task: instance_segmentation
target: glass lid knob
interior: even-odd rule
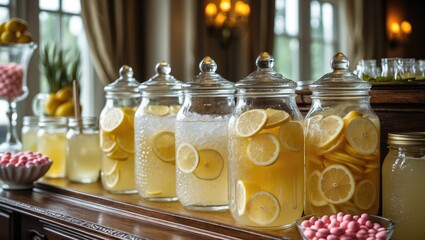
[[[121,78],[132,78],[134,74],[133,70],[130,66],[126,65],[124,65],[120,68],[119,73]]]
[[[171,67],[169,63],[165,61],[160,61],[156,66],[156,71],[158,74],[162,74],[166,75],[170,74],[171,70]]]
[[[217,66],[215,62],[211,57],[207,56],[200,62],[199,67],[201,72],[215,72],[217,70]]]
[[[274,66],[274,58],[267,52],[263,52],[257,57],[256,62],[256,66],[259,68],[273,68]]]
[[[349,61],[348,59],[343,53],[339,52],[336,54],[335,54],[331,61],[331,66],[333,70],[348,70],[349,65]]]

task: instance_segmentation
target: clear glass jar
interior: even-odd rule
[[[139,88],[143,96],[141,104],[136,113],[135,120],[135,135],[136,177],[136,181],[139,194],[146,200],[157,201],[173,201],[177,200],[176,187],[175,148],[175,124],[177,112],[180,109],[183,98],[181,87],[182,83],[170,75],[171,69],[170,65],[166,61],[161,61],[156,66],[156,74],[147,81],[141,84]]]
[[[421,59],[420,60],[416,60],[416,76],[415,80],[417,80],[421,81],[425,80],[425,60]]]
[[[349,62],[345,55],[339,52],[333,58],[331,62],[332,72],[325,75],[310,86],[312,93],[312,105],[305,118],[305,167],[306,179],[305,214],[336,213],[340,211],[346,213],[359,214],[365,212],[371,214],[377,214],[379,209],[380,191],[380,121],[370,105],[370,98],[369,93],[371,84],[360,79],[348,71]]]
[[[103,186],[107,191],[120,194],[124,194],[137,193],[135,177],[134,142],[134,115],[141,101],[141,95],[139,89],[139,82],[133,76],[133,71],[131,67],[125,65],[121,67],[119,72],[120,76],[117,80],[105,87],[106,96],[106,104],[100,115],[100,145],[102,152],[101,180]]]
[[[362,69],[360,78],[361,78],[366,81],[372,82],[376,81],[376,77],[380,75],[379,69],[377,67],[376,60],[374,59],[368,59],[366,60],[361,60],[362,64]]]
[[[83,117],[80,119],[70,118],[68,122],[67,143],[66,177],[72,182],[89,183],[97,181],[100,175],[101,161],[101,153],[99,145],[99,138],[98,121],[97,117]]]
[[[184,207],[191,210],[205,210],[210,211],[228,209],[228,170],[227,166],[228,152],[228,122],[234,107],[234,84],[224,79],[216,72],[217,66],[214,60],[206,56],[199,64],[201,72],[191,80],[183,84],[184,100],[182,107],[178,113],[176,121],[176,189],[178,198]]]
[[[393,240],[406,239],[423,239],[422,231],[424,226],[423,219],[425,215],[425,189],[422,185],[425,181],[425,132],[407,132],[409,133],[388,134],[388,145],[389,151],[384,160],[382,168],[382,215],[389,218],[397,223],[396,230],[392,236]]]
[[[40,117],[39,122],[39,129],[37,135],[38,139],[37,146],[37,151],[47,156],[52,160],[52,164],[45,176],[51,178],[60,178],[65,177],[66,171],[66,144],[67,122],[67,117],[45,117]]]
[[[37,140],[38,142],[37,133],[39,128],[38,125],[39,117],[37,116],[24,116],[23,119],[23,124],[21,132],[22,142],[23,151],[27,151],[36,152],[37,150]]]
[[[400,64],[401,81],[411,81],[415,80],[416,76],[415,77],[416,72],[415,65],[415,59],[413,58],[401,58],[400,61],[399,66]]]
[[[297,85],[294,81],[287,79],[273,69],[275,59],[265,51],[256,60],[257,70],[235,84],[236,90],[236,106],[229,124],[229,202],[231,214],[237,223],[247,226],[273,228],[289,227],[303,214],[304,170],[304,143],[303,118],[296,104],[295,97],[295,90]],[[270,211],[261,211],[261,209],[269,209]]]
[[[382,71],[379,77],[377,77],[377,81],[380,82],[387,82],[400,81],[401,79],[399,63],[399,59],[397,58],[382,58],[381,61],[381,65]]]

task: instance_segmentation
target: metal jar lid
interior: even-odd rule
[[[184,92],[193,95],[200,95],[223,96],[227,96],[234,95],[235,90],[234,83],[225,79],[220,75],[216,73],[217,67],[215,61],[211,58],[207,56],[201,61],[199,65],[200,73],[191,80],[183,84],[183,88]]]
[[[310,90],[313,92],[312,97],[321,96],[368,96],[368,93],[371,87],[371,84],[361,79],[348,70],[349,64],[349,60],[343,53],[339,52],[335,54],[331,61],[331,68],[334,70],[331,72],[326,74],[318,80],[314,82],[310,86]]]
[[[425,147],[425,132],[406,132],[404,133],[390,133],[389,132],[387,141],[388,145],[393,146],[403,146],[407,147],[410,146],[421,147]]]
[[[147,97],[152,95],[159,96],[182,96],[182,82],[177,80],[174,76],[171,75],[171,67],[169,63],[165,61],[161,61],[156,64],[155,71],[156,69],[156,74],[149,79],[145,83],[140,84],[139,89],[141,92],[143,97]]]
[[[256,62],[257,70],[251,73],[246,77],[235,84],[237,91],[237,95],[267,95],[283,93],[295,93],[296,88],[297,86],[296,82],[286,78],[281,74],[276,72],[274,68],[274,58],[267,52],[263,52],[257,57]]]
[[[104,89],[106,93],[106,98],[121,98],[119,97],[126,98],[141,97],[141,94],[139,88],[140,83],[133,77],[134,73],[132,68],[128,65],[124,65],[120,68],[119,73],[120,77],[117,80],[110,84],[105,87]]]

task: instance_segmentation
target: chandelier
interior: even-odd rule
[[[221,0],[217,6],[216,1],[210,0],[205,9],[205,17],[208,33],[212,36],[216,38],[223,47],[227,47],[231,42],[234,38],[240,37],[246,32],[248,25],[248,18],[251,10],[249,4],[242,0],[237,0],[233,5],[231,0]]]

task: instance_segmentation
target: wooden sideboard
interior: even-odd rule
[[[168,239],[176,240],[185,239],[301,239],[295,227],[284,230],[274,230],[254,229],[238,226],[233,220],[228,211],[214,212],[195,212],[186,210],[177,202],[147,202],[141,199],[138,194],[126,195],[118,195],[109,193],[102,188],[99,182],[88,184],[80,184],[69,182],[65,179],[43,179],[35,183],[33,190],[21,191],[10,191],[0,190],[0,239],[32,239],[36,240],[47,239]],[[381,120],[381,161],[387,153],[386,139],[389,132],[425,131],[425,83],[378,83],[373,85],[371,92],[371,105]],[[307,113],[311,104],[309,90],[298,90],[297,103],[303,113]]]

